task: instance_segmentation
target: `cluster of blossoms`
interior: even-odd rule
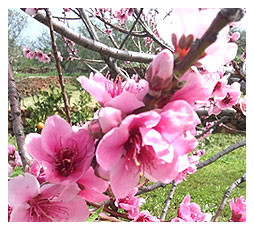
[[[237,50],[237,45],[227,36],[230,28],[226,27],[219,34],[217,40],[201,54],[197,62],[180,78],[181,87],[174,89],[174,66],[180,63],[188,52],[194,39],[200,38],[204,33],[219,10],[174,9],[167,25],[172,32],[165,31],[165,25],[157,28],[161,38],[164,30],[175,49],[174,53],[168,50],[162,50],[154,59],[146,71],[145,79],[141,79],[136,75],[124,81],[118,76],[112,81],[109,76],[104,76],[100,73],[91,73],[89,77],[83,76],[77,77],[82,87],[100,103],[101,108],[95,115],[93,120],[85,123],[82,127],[72,126],[56,114],[47,119],[41,134],[31,133],[26,136],[25,145],[29,154],[35,159],[32,168],[22,176],[15,177],[9,181],[9,205],[8,209],[10,221],[84,221],[90,214],[86,202],[101,202],[111,199],[110,194],[106,193],[109,184],[115,198],[114,205],[125,210],[132,221],[137,222],[155,222],[160,221],[155,217],[151,216],[148,211],[139,212],[139,207],[146,201],[135,196],[141,175],[153,182],[160,181],[168,184],[174,180],[179,184],[188,174],[195,173],[199,158],[203,155],[203,151],[196,152],[191,156],[187,156],[198,146],[198,141],[195,137],[196,133],[196,126],[201,123],[196,110],[208,103],[213,99],[221,111],[237,103],[240,95],[240,88],[238,84],[227,85],[223,77],[219,77],[218,69],[229,62],[235,57]],[[211,220],[209,215],[202,213],[199,205],[191,202],[188,194],[181,203],[177,217],[171,221],[178,222],[203,222]],[[133,12],[132,7],[115,12],[120,22],[124,23]],[[232,221],[243,218],[238,213],[244,209],[237,209],[232,202],[231,206],[234,210]]]
[[[22,162],[19,154],[17,150],[16,152],[16,147],[12,145],[8,145],[8,176],[11,176],[12,173],[14,168],[16,167],[20,167],[22,166]]]
[[[25,59],[26,58],[31,59],[35,58],[39,60],[38,61],[45,63],[51,62],[50,61],[51,54],[46,54],[44,53],[40,50],[35,51],[31,51],[29,48],[25,47],[24,47],[23,51]],[[61,57],[61,55],[59,52],[59,57]]]

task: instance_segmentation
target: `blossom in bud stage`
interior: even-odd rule
[[[146,94],[147,94],[148,90],[148,82],[142,79],[138,80],[136,76],[126,81],[122,81],[122,79],[118,78],[114,81],[109,80],[99,73],[94,73],[96,74],[91,74],[89,78],[84,76],[80,76],[77,80],[81,83],[82,87],[88,92],[104,107],[112,107],[120,110],[126,114],[130,113],[136,109],[144,106],[143,99]]]
[[[231,85],[227,85],[226,88],[226,96],[217,100],[216,101],[217,106],[222,110],[226,109],[236,104],[238,101],[240,97],[241,93],[240,88],[240,84],[237,82],[235,82]]]
[[[232,212],[231,221],[236,222],[246,222],[246,199],[245,201],[244,196],[240,196],[242,197],[237,198],[235,202],[234,198],[230,200],[230,207]]]
[[[238,32],[235,32],[231,34],[230,39],[231,42],[237,41],[240,37],[242,35]]]
[[[185,222],[206,222],[210,221],[211,217],[211,215],[209,214],[202,213],[201,209],[199,205],[195,203],[191,203],[190,200],[190,195],[186,195],[184,199],[180,205],[178,212],[178,216],[177,217],[181,219]],[[180,220],[175,220],[172,222],[183,222]]]
[[[118,207],[121,208],[128,212],[128,217],[132,219],[134,219],[139,213],[139,206],[140,206],[145,203],[145,200],[143,198],[139,198],[135,196],[138,190],[139,189],[135,188],[124,198],[116,198],[115,204],[117,208]]]
[[[12,209],[10,216],[10,222],[76,222],[85,221],[89,215],[89,211],[87,207],[84,199],[77,194],[79,190],[77,185],[73,185],[69,187],[66,187],[62,185],[47,184],[40,186],[40,185],[35,176],[29,173],[25,173],[24,176],[20,175],[14,178],[8,182],[8,203]]]
[[[192,44],[195,39],[200,39],[204,34],[216,16],[220,9],[206,9],[201,11],[197,8],[174,8],[171,13],[169,17],[159,23],[158,24],[157,28],[161,38],[165,40],[168,44],[172,44],[175,49],[174,54],[175,58],[175,62],[178,63],[182,60],[189,51]],[[216,71],[221,66],[233,60],[237,53],[237,46],[234,42],[230,42],[228,38],[229,29],[230,29],[229,25],[221,30],[217,36],[217,40],[207,48],[200,56],[195,64],[198,65],[204,65],[208,71]]]
[[[99,122],[103,133],[105,133],[112,129],[112,128],[116,127],[121,123],[122,119],[122,114],[120,110],[110,107],[105,107],[100,109],[99,114],[98,120]]]
[[[20,156],[18,152],[17,150],[16,152],[16,147],[12,145],[8,145],[8,162],[13,169],[16,166],[21,167],[22,165],[21,157]]]
[[[25,143],[27,149],[29,153],[45,167],[46,180],[52,183],[75,183],[88,169],[93,158],[94,146],[93,140],[86,129],[82,128],[75,131],[73,129],[66,121],[57,115],[49,117],[46,121],[43,129],[41,135],[36,133],[31,133],[26,136]]]
[[[242,98],[241,97],[239,101],[240,105],[240,108],[243,114],[246,116],[246,95]]]
[[[160,222],[160,220],[156,217],[150,215],[149,211],[145,210],[141,212],[134,218],[135,219],[131,222]]]
[[[70,12],[70,8],[64,8],[65,13],[66,12]]]
[[[163,50],[154,58],[152,62],[149,66],[146,72],[145,78],[149,83],[149,92],[153,97],[153,94],[157,95],[158,93],[164,89],[168,88],[172,80],[172,76],[174,63],[174,60],[172,52],[168,50]]]
[[[96,152],[97,163],[105,170],[110,172],[110,181],[113,193],[118,198],[123,198],[127,196],[137,184],[139,180],[139,174],[141,173],[146,177],[152,181],[161,181],[165,183],[169,183],[177,176],[179,168],[179,156],[183,157],[196,147],[197,141],[193,135],[198,119],[189,104],[183,101],[175,101],[170,103],[162,110],[160,114],[154,111],[150,111],[134,115],[130,115],[125,118],[119,126],[112,129],[104,135],[98,145]]]
[[[33,17],[37,15],[36,14],[38,13],[39,8],[26,8],[25,12],[29,15]]]
[[[35,159],[34,160],[32,164],[31,168],[29,172],[35,176],[36,176],[37,179],[40,184],[44,183],[46,180],[46,176],[44,167]]]
[[[94,171],[92,167],[90,167],[85,173],[77,182],[78,185],[81,190],[78,194],[86,200],[92,202],[100,202],[108,200],[109,198],[108,196],[103,194],[107,189],[108,187],[108,182],[99,178],[96,175],[95,177]]]

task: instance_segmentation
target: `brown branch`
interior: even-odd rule
[[[54,31],[82,46],[93,51],[103,54],[103,55],[112,57],[120,60],[127,61],[131,61],[145,63],[150,63],[156,55],[142,53],[131,51],[127,51],[114,48],[108,46],[100,42],[89,39],[75,32],[66,26],[62,23],[57,21],[52,21]],[[36,20],[49,27],[49,23],[48,18],[41,13],[39,12],[36,16],[32,17]],[[20,8],[24,11],[25,11],[25,8]]]
[[[11,112],[12,120],[13,131],[16,138],[18,148],[19,156],[20,154],[24,172],[26,168],[31,166],[33,161],[32,157],[30,156],[26,150],[24,145],[25,143],[25,135],[23,129],[23,125],[21,117],[20,101],[20,97],[18,92],[16,86],[11,67],[10,63],[8,61],[8,100],[9,98]]]
[[[225,149],[214,155],[208,159],[204,161],[199,163],[196,165],[197,169],[200,169],[214,162],[223,156],[238,148],[242,147],[246,145],[246,139],[243,140],[230,146]]]
[[[52,16],[50,11],[49,12],[48,8],[45,9],[49,24],[51,38],[52,48],[54,52],[55,62],[56,60],[56,66],[58,73],[58,78],[61,89],[62,99],[63,97],[65,111],[69,124],[72,125],[70,113],[69,109],[68,100],[66,95],[64,81],[61,67],[59,57],[55,40],[54,33],[54,29],[52,21]]]
[[[213,220],[213,222],[217,222],[219,219],[219,217],[225,206],[226,202],[233,190],[234,189],[240,184],[246,181],[246,173],[244,173],[242,177],[238,178],[234,183],[229,186],[225,193],[223,197],[220,205]]]
[[[157,182],[153,184],[148,186],[144,186],[141,188],[139,190],[136,194],[136,195],[140,195],[154,190],[160,187],[164,188],[169,184],[166,184],[161,182]]]
[[[196,39],[193,43],[190,49],[190,50],[181,62],[176,66],[174,70],[174,74],[179,78],[189,69],[205,50],[206,48],[216,41],[218,33],[219,33],[221,29],[222,29],[231,22],[240,20],[243,17],[244,13],[242,9],[238,8],[223,8],[217,15],[205,33],[200,39]]]
[[[104,220],[112,222],[125,222],[114,217],[109,216],[103,213],[100,213],[99,216],[101,220]]]
[[[173,180],[172,185],[167,198],[165,201],[165,204],[162,210],[161,217],[160,215],[160,220],[165,220],[166,214],[168,210],[170,203],[170,202],[172,199],[177,186],[177,183],[176,185],[174,181]]]

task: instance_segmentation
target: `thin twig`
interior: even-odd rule
[[[161,213],[160,220],[165,220],[166,214],[168,210],[170,203],[171,199],[172,200],[174,192],[175,192],[177,185],[177,183],[176,185],[174,181],[173,180],[172,185],[167,198],[165,201],[165,204],[163,208]]]
[[[129,31],[128,33],[122,42],[119,47],[119,49],[121,49],[127,40],[129,36],[130,36],[132,32],[135,27],[135,26],[140,18],[141,15],[143,11],[143,8],[141,8],[140,11],[137,16],[136,19],[132,25],[132,26]]]
[[[223,197],[220,205],[213,220],[213,222],[217,222],[219,219],[220,215],[224,208],[227,200],[228,199],[230,194],[232,193],[233,189],[234,189],[240,184],[246,181],[246,173],[244,173],[242,177],[238,178],[234,183],[229,186],[225,193]]]
[[[166,184],[161,182],[157,182],[153,184],[148,186],[144,186],[141,188],[139,190],[136,194],[137,195],[141,195],[141,194],[149,192],[154,190],[160,187],[164,188],[169,184]]]
[[[243,140],[230,146],[225,149],[214,155],[208,159],[204,161],[199,163],[196,165],[197,169],[200,169],[214,162],[223,156],[231,152],[232,151],[236,150],[238,148],[242,147],[246,145],[246,139]]]
[[[19,155],[20,155],[23,167],[23,171],[24,171],[29,167],[32,165],[33,160],[26,150],[24,144],[25,146],[25,135],[23,129],[23,125],[21,117],[20,101],[20,97],[16,87],[15,81],[13,75],[13,74],[10,63],[8,61],[8,97],[10,104],[11,113],[12,119],[12,126],[14,134],[16,138],[18,149]]]
[[[54,29],[52,21],[52,16],[50,11],[49,11],[47,7],[45,10],[49,23],[50,32],[52,45],[52,48],[54,52],[54,55],[56,63],[56,67],[58,72],[58,76],[59,82],[61,89],[61,93],[63,98],[65,111],[69,124],[72,125],[71,119],[68,102],[66,94],[65,89],[64,81],[61,67],[59,57],[55,40],[54,33]]]
[[[211,130],[212,129],[216,128],[218,125],[228,120],[230,118],[226,116],[225,116],[223,117],[219,120],[213,124],[213,125],[206,129],[200,134],[195,136],[196,138],[200,138],[201,137]]]

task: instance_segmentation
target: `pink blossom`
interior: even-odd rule
[[[128,14],[124,8],[121,8],[120,11],[115,11],[115,15],[114,16],[119,20],[121,24],[124,24],[127,19],[128,21]]]
[[[81,190],[78,194],[86,200],[92,202],[100,202],[108,200],[109,198],[108,196],[103,194],[107,189],[108,187],[108,183],[104,180],[101,179],[96,176],[95,177],[94,171],[92,167],[90,167],[85,173],[77,182],[78,185]]]
[[[240,108],[243,114],[246,116],[246,95],[242,98],[241,97],[239,101],[240,105]]]
[[[239,32],[235,32],[231,34],[233,35],[230,36],[230,41],[232,42],[236,41],[240,38],[241,34]]]
[[[168,17],[160,23],[158,23],[157,29],[158,29],[160,36],[164,40],[175,47],[175,61],[178,62],[182,60],[188,52],[192,43],[196,39],[200,39],[206,31],[219,11],[219,9],[208,9],[199,11],[199,8],[176,8],[171,11],[170,17]],[[205,50],[205,52],[201,54],[196,65],[204,65],[208,71],[215,71],[221,66],[225,64],[234,59],[237,53],[237,46],[234,42],[229,42],[228,40],[229,24],[219,32],[217,40]]]
[[[135,219],[131,222],[160,222],[160,220],[156,217],[150,215],[149,211],[145,210],[141,212],[134,218]]]
[[[190,104],[195,110],[199,109],[201,104],[207,101],[211,95],[213,90],[216,83],[212,74],[209,73],[201,74],[196,70],[194,69],[188,71],[181,77],[181,81],[186,82],[186,85],[181,89],[175,92],[175,93],[171,99],[171,101],[176,100],[184,100]]]
[[[238,197],[235,202],[234,198],[230,200],[230,207],[232,211],[231,221],[236,222],[246,222],[246,201],[243,196]]]
[[[91,74],[89,78],[82,76],[78,77],[78,80],[81,84],[84,89],[88,92],[104,107],[109,106],[107,107],[112,107],[118,109],[127,114],[131,112],[140,107],[144,106],[143,99],[146,94],[147,94],[148,90],[148,84],[144,79],[139,80],[134,76],[126,81],[122,81],[120,77],[114,81],[109,80],[99,73],[94,73],[96,74]]]
[[[29,172],[35,176],[36,176],[36,177],[40,184],[44,183],[46,180],[45,168],[35,159],[34,159],[33,163]]]
[[[205,214],[201,212],[201,209],[199,205],[195,203],[190,203],[190,195],[186,195],[184,199],[180,205],[178,212],[178,218],[180,218],[186,222],[205,222],[210,221],[210,216],[209,214]]]
[[[138,190],[139,189],[135,188],[124,198],[116,198],[115,204],[117,208],[118,207],[121,208],[128,212],[128,217],[132,219],[134,219],[139,213],[139,206],[140,206],[145,203],[145,200],[143,198],[139,198],[135,196]]]
[[[35,53],[35,57],[41,62],[42,62],[44,58],[44,54],[41,50],[37,50]]]
[[[47,54],[43,54],[42,60],[41,58],[40,60],[41,62],[46,63],[50,62],[50,59],[48,55]]]
[[[16,147],[12,145],[8,145],[8,162],[10,165],[10,166],[14,168],[16,166],[21,167],[22,165],[21,157],[20,156],[18,152],[17,150],[16,152]]]
[[[31,51],[30,50],[29,48],[25,47],[24,46],[23,52],[25,57],[31,59],[33,59],[34,55],[35,54]]]
[[[224,77],[224,78],[219,79],[214,88],[212,94],[213,97],[218,98],[224,98],[227,94],[227,88],[226,86],[228,81],[227,78]]]
[[[46,184],[41,187],[35,176],[26,172],[24,176],[20,175],[16,177],[8,182],[8,202],[12,210],[10,217],[10,222],[63,222],[85,221],[89,215],[89,211],[84,200],[78,195],[78,186],[73,185],[70,187],[65,187],[61,185]]]
[[[226,95],[222,100],[221,98],[217,100],[216,101],[218,107],[222,110],[223,110],[232,106],[236,104],[238,101],[240,97],[241,93],[240,88],[240,84],[238,82],[234,82],[231,86],[227,85],[226,90]]]
[[[168,88],[172,80],[172,75],[174,64],[174,60],[173,55],[171,51],[165,49],[165,50],[161,51],[153,60],[151,64],[149,66],[146,72],[145,79],[149,82],[149,86],[150,90],[149,91],[150,95],[156,94],[157,93],[153,91],[160,91],[164,89]]]
[[[112,34],[112,29],[107,29],[109,28],[105,29],[105,32],[108,36]]]
[[[72,127],[63,119],[57,115],[55,115],[48,118],[42,131],[41,134],[33,133],[28,134],[25,140],[27,151],[44,166],[47,180],[52,183],[75,183],[88,169],[93,158],[94,146],[93,140],[86,129],[82,128],[78,130],[74,131]]]
[[[8,163],[8,177],[10,177],[12,175],[13,171],[13,167]]]
[[[29,15],[33,17],[37,15],[39,8],[26,8],[25,12]]]
[[[120,110],[110,107],[105,107],[100,109],[99,114],[98,120],[100,124],[102,132],[105,133],[112,129],[112,128],[116,127],[121,123],[122,119],[122,114]]]
[[[174,101],[165,106],[160,114],[154,111],[150,111],[134,115],[130,115],[125,118],[119,126],[112,129],[104,135],[98,145],[96,152],[97,163],[105,170],[110,172],[110,181],[114,195],[118,198],[123,198],[127,196],[138,183],[140,171],[146,177],[152,181],[160,180],[165,183],[169,183],[177,176],[179,165],[178,159],[180,155],[183,156],[196,147],[197,141],[192,134],[194,134],[196,125],[199,120],[197,116],[188,103],[181,101]]]
[[[70,8],[64,8],[65,13],[66,12],[70,12]]]

